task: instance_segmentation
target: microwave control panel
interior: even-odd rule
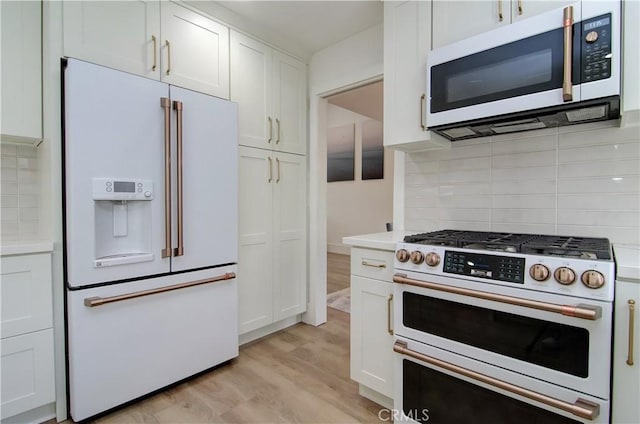
[[[582,21],[581,44],[582,56],[581,58],[582,62],[581,83],[590,82],[609,78],[611,74],[612,40],[611,34],[612,30],[611,21],[611,13]]]

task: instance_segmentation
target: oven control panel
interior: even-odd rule
[[[498,256],[474,253],[470,252],[452,251],[446,250],[444,259],[443,270],[446,273],[463,275],[521,284],[525,283],[525,259],[520,257]]]

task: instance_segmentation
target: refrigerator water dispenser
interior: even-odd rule
[[[153,184],[151,180],[131,179],[93,178],[93,197],[95,208],[95,237],[96,241],[94,267],[96,268],[148,261],[152,261],[154,257],[151,251],[151,200],[153,200]]]

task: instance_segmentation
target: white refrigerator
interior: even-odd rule
[[[156,81],[73,59],[63,59],[64,259],[66,289],[68,376],[71,417],[78,422],[230,360],[238,355],[236,262],[237,248],[237,104]]]

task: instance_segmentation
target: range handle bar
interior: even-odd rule
[[[403,284],[440,291],[465,296],[530,308],[588,320],[596,320],[600,318],[602,314],[602,310],[599,306],[583,305],[572,306],[570,305],[561,305],[509,296],[446,285],[425,281],[408,278],[405,274],[396,273],[392,278],[395,283]]]
[[[599,404],[580,398],[573,403],[568,402],[539,393],[486,375],[415,351],[407,348],[406,342],[400,341],[396,341],[392,349],[396,352],[451,372],[509,392],[561,410],[582,418],[589,420],[593,420],[598,417],[600,409]]]
[[[111,303],[137,298],[187,288],[236,278],[236,273],[230,272],[219,276],[182,283],[163,287],[135,292],[108,297],[90,297],[84,299],[84,305],[87,307],[95,307]]]

